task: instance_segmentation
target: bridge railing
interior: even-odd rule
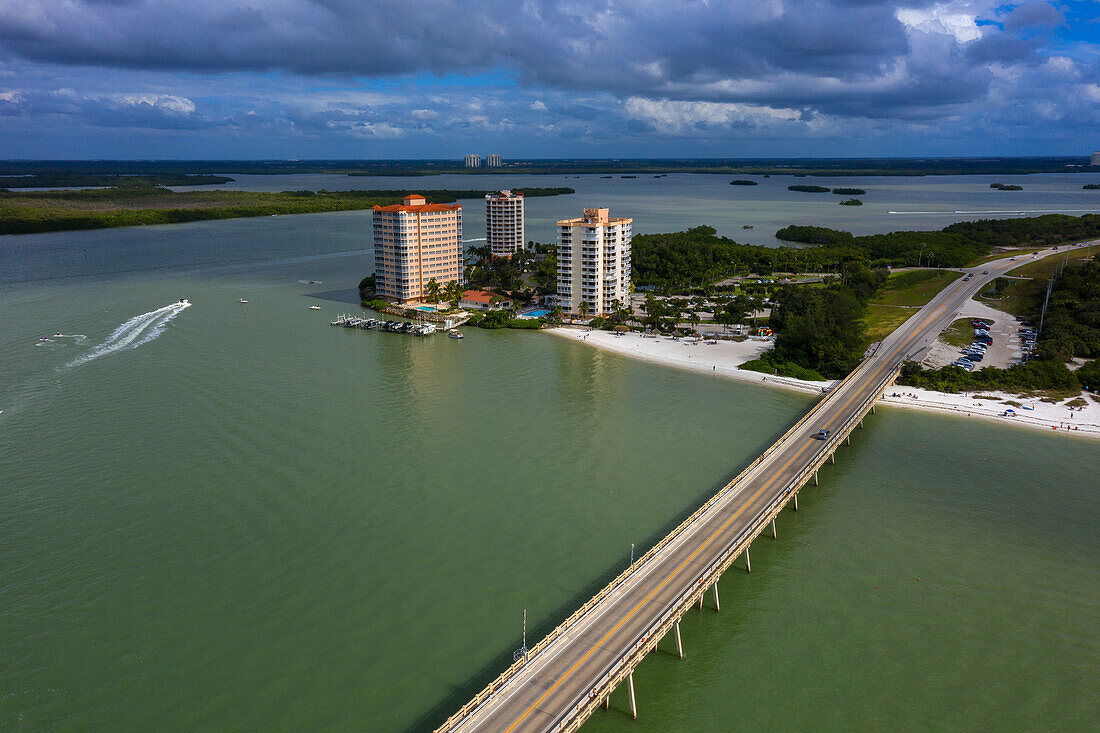
[[[711,564],[701,570],[691,588],[669,604],[663,612],[634,642],[592,689],[588,697],[582,697],[567,714],[561,717],[552,731],[572,731],[577,729],[606,696],[612,692],[625,677],[659,642],[672,626],[707,590],[782,509],[826,459],[830,452],[822,452],[820,457],[798,472],[786,486],[757,516],[757,520],[737,535]],[[834,440],[838,441],[851,431],[900,372],[899,364],[885,374],[868,397],[860,403],[859,408],[836,430]]]
[[[649,560],[663,550],[697,520],[708,511],[749,474],[817,414],[824,402],[819,402],[798,421],[741,472],[649,550],[530,649],[526,659],[522,657],[518,659],[436,729],[434,733],[444,733],[451,730],[479,708],[526,666],[542,651],[571,629],[576,622],[616,590]],[[829,389],[830,393],[835,393],[863,370],[869,360],[863,363]]]

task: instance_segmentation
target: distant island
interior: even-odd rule
[[[405,190],[300,191],[268,192],[214,190],[179,192],[153,185],[129,185],[122,187],[76,190],[16,192],[0,188],[0,234],[17,234],[175,223],[205,220],[369,209],[374,206],[401,203]],[[447,203],[462,199],[481,199],[488,191],[478,190],[418,190],[431,202]],[[527,188],[522,191],[532,197],[573,194],[574,188]]]
[[[788,190],[797,192],[818,193],[827,193],[831,190],[827,187],[812,185],[805,185],[800,184],[788,186]]]
[[[754,186],[758,185],[758,182],[752,180],[742,179],[738,179],[730,181],[730,185],[743,186]]]
[[[81,173],[38,173],[18,175],[0,175],[0,188],[14,189],[23,188],[92,187],[147,186],[153,185],[182,187],[189,186],[215,185],[233,182],[233,178],[215,175],[174,173],[135,175]]]
[[[1023,190],[1023,187],[1018,185],[1013,184],[991,183],[990,188],[1007,191],[1018,191]]]
[[[835,188],[831,190],[833,194],[857,196],[867,194],[866,190],[859,188]]]
[[[848,199],[840,202],[840,205],[851,206],[862,206],[863,202],[856,198],[851,198],[853,199]]]
[[[1085,190],[1100,190],[1100,184],[1087,184],[1083,186],[1084,191]]]

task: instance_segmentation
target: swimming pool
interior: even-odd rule
[[[436,312],[436,308],[435,308],[428,306],[420,306],[416,308],[416,310],[430,312]]]
[[[524,316],[532,318],[544,318],[549,315],[550,311],[548,310],[535,310],[523,314]]]

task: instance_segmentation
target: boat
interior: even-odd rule
[[[245,298],[240,298],[238,302],[244,304],[248,303],[248,300],[244,299]]]
[[[311,310],[318,311],[322,309],[321,306],[315,305],[311,305],[307,307]]]
[[[447,337],[455,339],[461,339],[465,336],[457,330],[453,329],[448,332]]]

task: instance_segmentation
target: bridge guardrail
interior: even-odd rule
[[[444,733],[452,729],[486,702],[524,667],[530,664],[538,654],[568,631],[576,622],[611,594],[649,560],[664,549],[759,465],[818,413],[825,401],[817,404],[741,472],[649,550],[530,649],[526,658],[518,659],[433,732]],[[860,372],[871,359],[867,359],[829,389],[829,394],[835,393]]]

